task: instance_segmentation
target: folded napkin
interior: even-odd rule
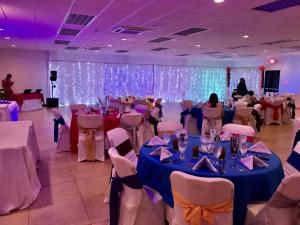
[[[7,104],[0,104],[0,110],[6,110],[7,109],[9,105]]]
[[[252,155],[246,157],[241,159],[240,162],[246,167],[250,170],[253,170],[254,167],[266,167],[270,166],[263,161],[257,157]]]
[[[191,169],[194,171],[195,171],[200,168],[208,168],[212,171],[216,173],[217,172],[219,171],[212,165],[212,164],[209,159],[205,156],[203,157],[202,158],[202,159],[198,161],[198,163]]]
[[[160,161],[162,161],[173,156],[173,154],[165,147],[162,146],[158,148],[151,152],[150,155],[160,155]]]
[[[248,148],[248,151],[267,154],[272,154],[272,153],[261,141],[257,143]]]
[[[230,141],[230,138],[234,136],[234,135],[231,134],[227,132],[226,132],[222,134],[221,133],[220,140],[223,141]]]
[[[146,145],[150,146],[163,145],[165,145],[165,141],[160,138],[161,137],[155,136],[149,141],[150,142]]]

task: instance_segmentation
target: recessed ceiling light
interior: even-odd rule
[[[99,52],[99,50],[95,50],[95,52]]]
[[[267,50],[262,51],[265,53],[266,53],[269,51]]]
[[[4,37],[4,39],[9,40],[11,38],[9,37]]]
[[[220,3],[224,2],[224,0],[214,0],[215,3]]]
[[[14,47],[17,45],[13,44],[9,46]]]
[[[201,47],[201,45],[197,44],[196,47]]]
[[[0,27],[0,31],[3,31],[5,29],[1,28]]]
[[[120,40],[125,41],[128,39],[124,38]]]
[[[250,36],[246,34],[242,37],[246,39],[250,37]]]
[[[236,56],[239,54],[236,53],[232,55]]]
[[[112,47],[112,45],[110,44],[106,45],[109,47]]]

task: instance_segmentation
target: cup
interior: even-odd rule
[[[175,137],[172,142],[173,149],[175,150],[179,150],[178,145],[178,139]]]
[[[200,146],[195,146],[197,145],[193,146],[192,153],[193,160],[194,159],[198,159],[199,147]]]

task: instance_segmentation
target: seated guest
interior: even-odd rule
[[[258,101],[254,95],[254,93],[252,90],[248,92],[248,107],[253,107],[257,102],[258,104]]]
[[[218,97],[216,93],[212,93],[209,98],[209,101],[203,105],[205,106],[203,107],[216,108],[223,108],[222,104],[219,102]]]
[[[247,94],[248,94],[248,90],[246,85],[245,80],[244,78],[241,78],[239,84],[237,86],[237,94],[243,96]]]
[[[2,81],[2,87],[3,87],[6,99],[9,99],[13,94],[12,85],[13,87],[14,82],[11,81],[12,76],[11,74],[7,74],[5,78]]]
[[[161,120],[162,116],[162,105],[161,105],[157,103],[156,103],[154,107],[151,109],[148,121],[150,121],[148,122],[154,126],[154,134],[157,135],[158,135],[158,131],[157,128],[158,124]]]

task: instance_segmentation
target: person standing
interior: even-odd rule
[[[12,76],[11,74],[7,74],[5,78],[2,81],[2,87],[3,87],[6,99],[9,99],[13,94],[12,85],[13,87],[14,82],[11,81]]]
[[[239,84],[237,86],[237,94],[243,96],[248,94],[248,90],[246,85],[245,80],[244,78],[241,78]]]

